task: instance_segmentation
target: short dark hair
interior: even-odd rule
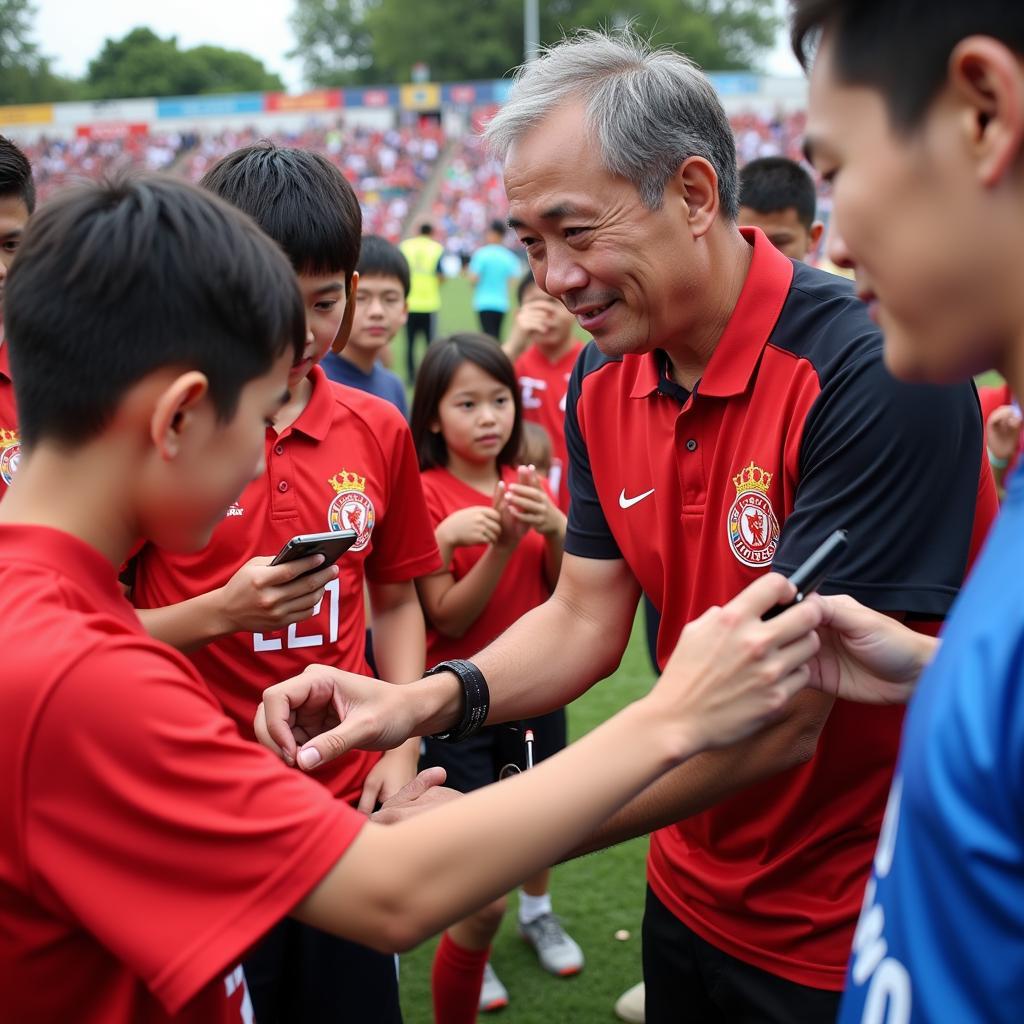
[[[401,283],[404,295],[408,296],[410,289],[410,269],[407,259],[399,248],[379,235],[365,235],[362,240],[362,245],[357,269],[361,277],[394,277]]]
[[[813,224],[816,211],[816,190],[812,178],[800,164],[786,157],[774,156],[757,159],[747,164],[740,170],[740,205],[764,214],[781,212],[791,208],[795,210],[801,224],[809,230]]]
[[[420,224],[419,233],[422,235],[431,235],[434,229],[433,224],[428,222]]]
[[[508,229],[508,226],[506,222],[499,219],[493,219],[489,225],[489,230],[503,237]]]
[[[152,372],[169,365],[197,369],[208,377],[210,398],[220,420],[231,419],[244,384],[264,374],[285,351],[300,356],[306,336],[304,308],[294,274],[279,249],[245,215],[193,186],[167,177],[148,175],[73,187],[50,201],[32,218],[5,285],[4,313],[22,438],[28,447],[44,439],[75,446],[99,433],[114,414],[126,391]]]
[[[973,34],[989,35],[1024,56],[1024,5],[1013,0],[888,0],[793,0],[791,38],[795,54],[806,69],[822,32],[829,31],[833,50],[835,74],[841,81],[873,88],[882,94],[894,127],[908,132],[919,125],[946,78],[950,53],[961,40]]]
[[[362,225],[361,208],[353,189],[337,167],[320,154],[296,148],[279,147],[271,141],[263,141],[228,154],[204,175],[199,184],[251,216],[267,235],[276,241],[286,253],[297,273],[316,275],[343,273],[348,284],[359,260]]]
[[[437,419],[440,403],[459,367],[466,361],[471,362],[512,391],[515,413],[513,429],[507,442],[496,457],[497,465],[516,466],[521,443],[522,413],[520,392],[513,364],[492,337],[478,333],[466,332],[435,340],[428,348],[417,375],[410,421],[421,470],[446,466],[448,462],[447,446],[442,435],[431,430],[431,424]]]
[[[14,143],[4,136],[0,135],[0,197],[15,197],[23,202],[29,214],[34,212],[36,204],[36,191],[30,162],[24,152]]]

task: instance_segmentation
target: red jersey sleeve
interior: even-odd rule
[[[425,502],[415,450],[409,428],[398,412],[389,406],[381,421],[383,432],[379,442],[389,451],[390,491],[387,514],[382,519],[374,535],[374,549],[366,563],[366,576],[371,582],[384,583],[402,582],[436,572],[440,566],[440,556]]]
[[[25,777],[24,831],[31,884],[40,902],[58,916],[71,916],[142,980],[171,1014],[179,1010],[310,892],[345,851],[367,820],[310,779],[285,768],[268,751],[242,739],[201,683],[171,651],[165,654],[145,640],[125,638],[84,656],[52,692],[33,740]]]

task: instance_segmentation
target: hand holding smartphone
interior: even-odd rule
[[[808,595],[815,592],[836,565],[848,546],[847,531],[839,529],[833,532],[788,579],[796,587],[797,593],[790,605],[777,605],[762,616],[763,621],[770,620],[794,604],[801,602]]]

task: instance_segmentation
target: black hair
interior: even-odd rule
[[[432,223],[427,222],[420,225],[419,234],[424,235],[431,235],[434,229]]]
[[[809,231],[814,221],[816,210],[816,190],[812,178],[800,164],[786,157],[773,156],[757,159],[747,164],[740,170],[740,205],[763,214],[782,212],[790,208],[795,210],[801,224]]]
[[[281,246],[297,273],[315,275],[344,274],[347,287],[358,263],[362,228],[361,208],[353,189],[337,167],[320,154],[296,148],[279,147],[269,140],[234,151],[222,159],[204,175],[198,184],[251,216],[267,235]]]
[[[507,223],[499,219],[493,219],[489,225],[489,230],[503,237],[508,229]]]
[[[22,438],[28,447],[45,438],[74,447],[102,431],[128,390],[150,373],[169,366],[198,370],[208,377],[210,401],[222,422],[233,417],[243,385],[267,372],[283,353],[301,355],[306,337],[304,306],[293,272],[279,249],[241,212],[192,186],[166,176],[144,175],[70,188],[47,203],[31,220],[5,285],[4,312]]]
[[[23,151],[15,143],[0,134],[0,197],[15,197],[23,202],[29,214],[34,212],[36,204],[36,191],[30,162]]]
[[[361,250],[357,269],[361,277],[381,276],[397,278],[402,285],[404,296],[408,296],[410,288],[410,269],[407,259],[399,248],[379,235],[365,235],[362,240]]]
[[[457,370],[466,361],[470,361],[511,391],[515,413],[512,432],[507,442],[495,458],[499,466],[516,466],[521,443],[522,425],[521,397],[514,366],[493,338],[479,333],[466,332],[435,340],[428,348],[417,375],[410,421],[421,470],[444,467],[448,464],[447,447],[442,434],[431,429],[431,425],[437,420],[440,404]]]
[[[807,0],[793,0],[791,36],[794,53],[806,69],[822,32],[829,31],[836,77],[850,84],[869,86],[882,94],[894,127],[909,132],[919,125],[947,78],[949,54],[962,39],[977,34],[993,37],[1024,57],[1024,5],[1015,0]]]

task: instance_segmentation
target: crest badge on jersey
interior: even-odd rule
[[[751,462],[732,478],[736,489],[736,498],[729,510],[727,518],[728,537],[733,553],[742,564],[756,568],[767,567],[772,562],[777,548],[780,530],[777,518],[767,494],[774,475]]]
[[[18,432],[0,428],[0,477],[8,487],[12,482],[19,464],[21,447]]]
[[[362,550],[368,545],[375,523],[375,509],[371,500],[366,494],[366,478],[343,469],[328,481],[336,493],[328,508],[328,525],[333,531],[354,530],[358,536],[350,551],[357,552]]]

